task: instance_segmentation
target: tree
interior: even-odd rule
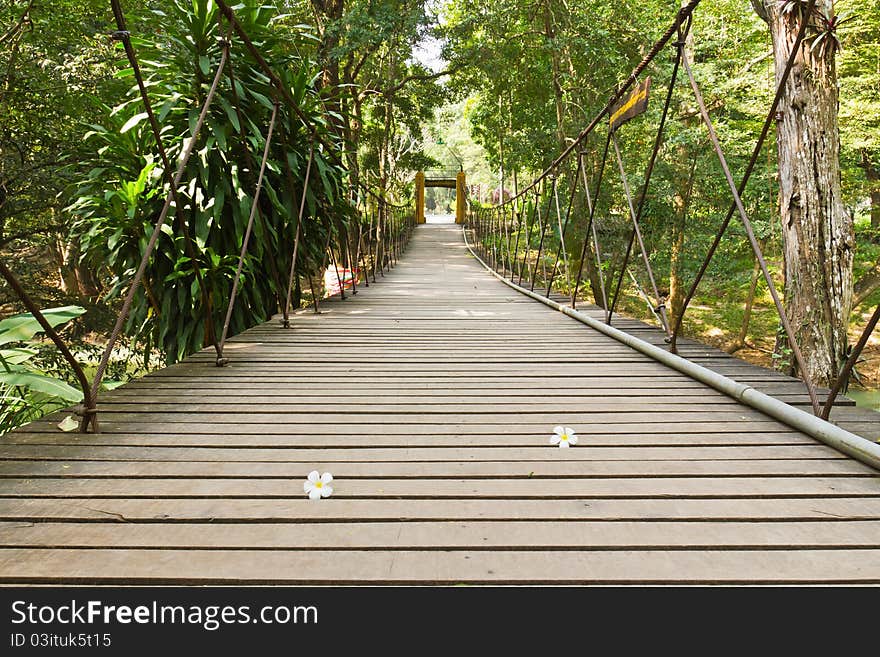
[[[163,352],[167,362],[174,362],[203,347],[220,333],[256,192],[256,181],[270,121],[277,100],[277,116],[263,183],[230,325],[232,335],[271,317],[286,294],[286,278],[297,233],[300,237],[296,271],[305,276],[322,270],[329,231],[342,231],[353,215],[343,173],[324,148],[317,147],[306,191],[307,211],[298,231],[298,214],[313,129],[326,145],[333,137],[314,85],[313,62],[289,51],[291,37],[272,27],[278,10],[260,0],[249,0],[237,8],[238,20],[298,105],[295,111],[283,101],[251,53],[233,37],[230,57],[176,195],[181,203],[164,227],[141,282],[145,293],[135,297],[126,333]],[[68,210],[75,219],[72,229],[86,258],[103,273],[108,298],[127,290],[171,187],[137,87],[132,86],[125,101],[103,117],[103,125],[92,125],[84,140],[92,151],[77,164],[81,175]],[[172,0],[160,13],[131,16],[133,40],[170,161],[174,163],[186,146],[222,57],[217,5],[209,0]],[[122,69],[120,76],[131,76],[131,69]]]
[[[833,0],[818,0],[814,11],[807,15],[807,2],[800,0],[751,0],[755,10],[769,25],[775,59],[777,81],[781,78],[802,22],[808,21],[809,36],[797,54],[779,111],[777,138],[779,181],[779,208],[783,240],[786,308],[798,342],[804,354],[806,372],[801,373],[818,384],[827,385],[833,381],[847,353],[847,331],[852,301],[852,276],[854,237],[852,218],[844,207],[841,186],[838,110],[839,96],[835,61],[839,45],[835,32],[836,20]]]
[[[64,201],[62,193],[69,179],[64,168],[67,160],[76,159],[84,150],[81,138],[81,124],[100,110],[99,96],[124,94],[125,83],[112,77],[114,62],[107,3],[102,0],[59,0],[50,4],[31,0],[15,0],[0,4],[0,248],[12,251],[16,264],[15,269],[28,278],[31,287],[49,282],[46,272],[57,265],[60,292],[45,285],[39,296],[58,298],[62,296],[92,296],[95,291],[90,270],[79,265],[76,245],[67,239],[67,220],[61,211]],[[25,265],[22,246],[34,246],[39,241],[38,255]]]

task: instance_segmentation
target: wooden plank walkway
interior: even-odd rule
[[[209,351],[127,385],[103,398],[100,435],[61,434],[50,417],[0,439],[0,583],[164,583],[187,584],[290,583],[880,583],[880,479],[877,472],[517,293],[490,277],[465,251],[458,226],[421,226],[397,269],[350,300],[324,303],[321,315],[301,311],[289,331],[271,322],[241,334],[229,344],[230,366],[218,370]],[[301,483],[312,468],[334,473],[334,497],[314,503],[304,497]],[[754,367],[752,382],[792,401],[804,400],[797,383]],[[557,423],[577,428],[581,444],[567,451],[549,446],[549,434]]]

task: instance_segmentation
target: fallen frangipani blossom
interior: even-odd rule
[[[308,474],[307,479],[304,483],[304,490],[308,495],[310,500],[317,500],[323,498],[329,497],[333,494],[333,489],[331,485],[333,478],[332,474],[327,472],[322,475],[316,469]]]
[[[567,448],[578,443],[578,438],[574,430],[569,427],[557,426],[553,429],[554,433],[550,438],[550,444],[557,445],[561,448]]]
[[[70,432],[76,430],[79,426],[79,422],[71,416],[68,416],[57,425],[59,429],[65,432]]]

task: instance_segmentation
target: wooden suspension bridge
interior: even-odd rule
[[[48,417],[0,439],[0,581],[7,584],[151,584],[764,583],[880,583],[880,476],[877,471],[506,286],[488,274],[466,248],[460,226],[419,226],[397,267],[379,284],[295,315],[286,331],[277,318],[234,337],[226,347],[230,363],[218,369],[209,350],[108,393],[101,400],[101,433],[61,433],[56,426],[61,416]],[[810,405],[799,381],[753,366],[697,343],[680,341],[681,355],[794,405]],[[880,417],[840,400],[831,418],[851,431],[876,439]],[[335,475],[335,495],[315,503],[302,494],[306,473],[315,469]],[[552,428],[560,424],[576,428],[581,442],[567,451],[549,445]],[[616,326],[660,345],[664,334],[634,320],[619,319]]]

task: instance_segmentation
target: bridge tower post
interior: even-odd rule
[[[466,177],[464,171],[459,171],[456,176],[456,224],[464,224],[466,220],[467,205],[465,189],[466,183]]]
[[[416,214],[416,224],[422,224],[426,223],[425,212],[425,176],[424,172],[420,171],[416,173],[415,182],[416,188],[415,192]]]

